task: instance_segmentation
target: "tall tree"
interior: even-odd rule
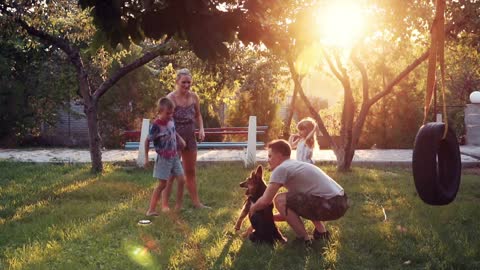
[[[321,5],[316,1],[308,2],[304,1],[306,8],[294,8],[294,14],[288,14],[288,19],[294,22],[278,31],[283,34],[275,36],[281,40],[282,35],[292,38],[282,44],[295,86],[295,90],[304,101],[313,116],[319,124],[320,129],[330,142],[337,158],[337,167],[339,171],[349,170],[355,151],[360,139],[365,121],[372,106],[391,93],[397,85],[422,63],[428,59],[429,55],[428,41],[429,37],[429,30],[435,10],[434,6],[428,1],[372,1],[363,2],[370,13],[374,14],[375,22],[369,32],[361,37],[360,42],[354,45],[348,57],[344,57],[338,49],[322,44],[317,47],[321,52],[329,71],[342,84],[344,91],[344,98],[341,119],[340,140],[338,144],[334,142],[324,125],[323,120],[305,95],[301,85],[301,73],[295,64],[300,52],[322,38],[309,29],[316,23],[312,19]],[[367,68],[375,57],[384,57],[377,52],[378,42],[392,44],[390,55],[398,57],[389,59],[386,63],[389,70],[393,71],[391,75],[386,78],[386,82],[383,86],[377,75]],[[451,20],[449,16],[449,24],[460,23]],[[449,26],[446,32],[450,33],[453,28]],[[318,1],[324,4],[328,1]],[[372,89],[379,89],[375,93]]]
[[[343,87],[344,97],[341,119],[340,138],[338,145],[331,139],[330,142],[337,158],[337,167],[339,171],[349,170],[354,153],[359,141],[365,121],[371,107],[377,102],[393,91],[394,87],[412,71],[428,58],[428,50],[412,61],[406,64],[405,67],[388,79],[386,84],[376,93],[372,93],[371,89],[375,82],[370,79],[376,77],[368,71],[365,65],[366,61],[361,59],[370,59],[375,55],[374,51],[368,49],[376,46],[370,43],[368,47],[364,45],[358,46],[354,46],[348,59],[349,63],[340,54],[339,50],[331,49],[327,46],[321,46],[322,54],[331,73],[336,77]],[[312,114],[317,120],[324,135],[328,133],[319,114],[306,102]],[[383,33],[394,32],[398,27],[390,29],[380,23],[377,31],[382,31]],[[396,7],[392,6],[387,6],[380,12],[389,13]],[[294,68],[290,68],[294,78],[298,78],[297,72]],[[299,81],[300,97],[306,99]],[[360,76],[359,82],[356,79],[355,69],[359,72]],[[355,92],[361,93],[361,98],[355,99]],[[391,35],[393,41],[393,37],[398,39],[401,35]],[[290,67],[293,67],[293,58],[291,61]],[[398,41],[396,46],[401,46]],[[377,15],[381,18],[381,14]],[[379,22],[383,22],[380,18]]]
[[[34,37],[40,42],[59,50],[66,54],[70,62],[75,68],[77,78],[79,85],[79,91],[83,101],[85,114],[87,118],[89,133],[90,152],[92,163],[92,170],[100,173],[103,169],[101,155],[101,140],[98,127],[98,103],[101,97],[122,77],[160,55],[171,53],[174,48],[170,43],[164,42],[153,49],[144,53],[141,57],[121,67],[113,74],[104,80],[97,86],[92,83],[92,79],[84,62],[81,51],[90,42],[95,31],[90,16],[90,9],[80,10],[75,1],[65,0],[59,1],[27,1],[23,2],[7,1],[0,2],[0,11],[2,16],[19,26],[18,31],[21,36],[25,34]]]

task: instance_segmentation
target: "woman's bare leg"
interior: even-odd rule
[[[177,188],[176,199],[175,210],[177,211],[181,209],[183,204],[184,185],[185,181],[185,177],[182,175],[176,177],[177,183]]]
[[[197,150],[193,151],[182,151],[182,161],[184,168],[185,174],[185,178],[186,186],[192,201],[193,206],[196,208],[203,208],[205,207],[200,201],[197,188],[196,173]]]

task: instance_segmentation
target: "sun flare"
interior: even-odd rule
[[[339,47],[351,47],[356,40],[362,36],[365,25],[365,19],[361,8],[352,2],[344,1],[333,2],[333,5],[325,6],[319,8],[317,20],[321,43],[328,45]]]

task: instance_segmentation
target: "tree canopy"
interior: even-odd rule
[[[79,0],[80,5],[85,8],[91,6],[95,24],[106,36],[108,41],[114,46],[119,43],[126,45],[132,41],[137,42],[147,38],[156,40],[165,37],[176,37],[188,41],[192,49],[199,58],[206,60],[214,60],[228,55],[228,49],[225,43],[231,42],[237,37],[247,43],[254,41],[258,42],[262,27],[260,22],[255,19],[265,13],[273,0],[245,0],[241,4],[236,1],[221,1],[173,0],[155,1],[151,0],[137,1],[126,0],[122,1],[110,0]]]
[[[19,1],[8,0],[0,2],[0,22],[5,25],[18,27],[5,28],[27,45],[38,46],[37,40],[42,41],[44,50],[62,51],[75,68],[81,94],[91,122],[96,122],[98,100],[116,83],[123,84],[113,88],[128,96],[130,89],[138,88],[130,79],[120,80],[123,76],[161,54],[170,53],[171,46],[165,45],[165,39],[178,41],[174,47],[185,51],[170,57],[163,57],[156,66],[162,68],[154,72],[148,68],[128,78],[144,81],[151,74],[163,74],[141,87],[154,91],[156,82],[166,75],[161,91],[168,91],[174,66],[191,65],[203,100],[209,101],[202,110],[217,112],[217,101],[226,100],[239,89],[245,102],[270,99],[276,91],[283,91],[282,74],[289,70],[294,83],[293,108],[300,103],[294,99],[298,95],[319,124],[324,135],[329,137],[329,131],[324,127],[322,117],[303,91],[301,80],[312,70],[337,79],[343,90],[344,98],[339,119],[339,132],[342,139],[338,142],[330,141],[342,166],[348,168],[355,149],[359,144],[372,144],[369,140],[360,141],[360,135],[367,130],[376,130],[379,125],[387,127],[387,123],[369,122],[366,116],[379,119],[378,114],[400,112],[390,107],[396,103],[408,107],[411,114],[402,119],[409,122],[407,126],[415,126],[417,119],[414,107],[418,104],[425,81],[420,75],[411,76],[416,69],[422,74],[426,72],[421,64],[429,57],[430,29],[434,21],[435,3],[431,1],[401,0],[333,1],[317,0],[247,0],[243,1],[199,0],[97,0]],[[478,68],[474,67],[477,62],[479,36],[478,32],[480,3],[473,0],[447,1],[445,14],[447,45],[447,61],[453,68],[447,75],[447,86],[449,91],[459,91],[463,100],[478,84]],[[137,60],[127,54],[111,61],[119,48],[130,48],[137,50]],[[263,67],[262,53],[267,51],[275,60]],[[240,51],[251,45],[254,51],[252,58]],[[146,50],[159,44],[163,47],[142,55]],[[192,52],[207,62],[201,63],[191,56]],[[455,61],[455,55],[466,60],[461,64]],[[366,21],[364,26],[357,16],[363,16]],[[123,102],[122,106],[129,107],[129,102]],[[111,96],[113,101],[121,96]],[[90,139],[99,141],[98,136]],[[290,128],[290,120],[285,127]]]

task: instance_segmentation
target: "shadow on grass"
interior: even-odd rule
[[[338,245],[334,244],[328,244],[322,241],[315,241],[312,246],[307,248],[303,243],[295,243],[291,241],[285,244],[277,244],[273,247],[265,244],[255,244],[246,239],[244,239],[239,249],[234,252],[228,251],[229,247],[225,246],[225,251],[221,253],[212,269],[293,269],[327,269],[329,264],[324,257],[328,249],[331,254],[336,254]],[[231,259],[231,265],[225,265]]]
[[[140,216],[144,214],[134,213],[133,206],[149,196],[143,187],[139,187],[137,184],[109,179],[109,173],[89,179],[81,171],[70,175],[65,183],[48,186],[41,194],[49,194],[44,200],[42,196],[35,196],[21,202],[29,201],[30,205],[25,205],[8,219],[3,220],[1,225],[2,231],[2,251],[0,255],[1,261],[13,268],[22,268],[26,266],[34,268],[43,267],[45,262],[55,261],[56,257],[60,262],[62,254],[73,261],[95,257],[88,253],[84,253],[85,247],[81,246],[74,250],[68,246],[84,242],[87,248],[91,247],[90,240],[101,239],[103,235],[111,233],[108,228],[102,231],[102,227],[118,229],[115,226],[125,229],[125,225],[134,229],[138,220],[131,220],[132,216]],[[118,237],[108,236],[115,239],[115,243],[123,242]],[[72,251],[78,253],[68,255]],[[68,260],[64,263],[68,265]]]
[[[7,219],[13,217],[20,209],[27,208],[36,204],[41,201],[48,202],[54,200],[60,191],[66,187],[87,181],[95,175],[89,173],[86,167],[69,165],[53,165],[43,166],[35,164],[22,165],[18,169],[10,170],[6,168],[10,162],[0,162],[0,166],[8,173],[1,178],[3,179],[0,183],[2,192],[0,201],[3,207],[0,211],[0,218]]]
[[[349,211],[361,214],[353,216],[348,215],[341,222],[349,222],[348,230],[341,241],[345,243],[344,258],[339,265],[340,268],[358,264],[359,269],[400,269],[406,267],[434,269],[475,269],[480,264],[478,260],[478,233],[474,233],[475,221],[471,220],[474,215],[474,203],[467,200],[472,196],[460,192],[455,202],[446,206],[432,206],[424,204],[416,194],[412,177],[406,172],[400,173],[398,177],[392,177],[392,171],[375,174],[371,174],[369,178],[360,179],[361,183],[353,192],[349,193],[354,202]],[[463,217],[470,217],[465,223],[459,222]],[[385,209],[386,219],[381,209]]]
[[[118,269],[126,266],[130,268],[138,267],[135,255],[135,248],[148,245],[146,239],[155,239],[155,234],[150,232],[152,228],[139,228],[137,224],[138,219],[133,219],[132,216],[140,216],[132,210],[133,206],[144,200],[146,195],[145,191],[138,191],[129,198],[114,204],[109,204],[96,214],[83,218],[77,218],[64,222],[55,222],[44,228],[44,232],[39,232],[43,237],[32,242],[29,238],[28,244],[17,243],[17,248],[12,247],[8,254],[7,262],[13,268],[28,268],[37,269],[49,265],[58,269],[65,269],[69,268],[76,269],[80,266],[87,267],[96,267],[103,268],[107,266],[114,266]],[[122,230],[126,234],[116,234]],[[139,243],[131,246],[130,242]],[[111,233],[113,228],[117,233]],[[94,209],[87,209],[88,212]]]
[[[466,269],[478,269],[480,255],[478,249],[478,204],[478,181],[463,182],[459,196],[453,204],[446,207],[425,206],[415,195],[412,179],[406,172],[361,169],[347,174],[332,174],[346,190],[353,204],[341,220],[327,223],[327,228],[334,234],[330,243],[316,242],[310,250],[290,243],[274,246],[256,245],[237,236],[227,237],[232,230],[245,196],[237,184],[249,171],[226,166],[217,166],[210,170],[204,170],[199,173],[200,194],[214,209],[195,210],[191,208],[187,193],[185,209],[178,213],[161,214],[148,226],[138,226],[137,221],[143,218],[152,189],[156,182],[147,171],[124,172],[116,169],[94,181],[87,178],[50,188],[52,200],[48,201],[47,207],[34,209],[20,219],[0,224],[0,267],[10,268],[91,269],[255,269],[396,269],[407,267],[441,269],[447,268]],[[295,237],[286,223],[280,223],[280,229],[290,240]],[[386,209],[387,221],[383,221],[384,217],[380,205]],[[397,225],[404,227],[407,231],[397,230]],[[314,227],[306,222],[308,232]]]
[[[222,267],[224,262],[227,260],[227,256],[230,256],[229,250],[233,242],[233,236],[231,236],[225,244],[222,249],[222,250],[216,259],[212,266],[212,269],[220,269],[225,267]]]

